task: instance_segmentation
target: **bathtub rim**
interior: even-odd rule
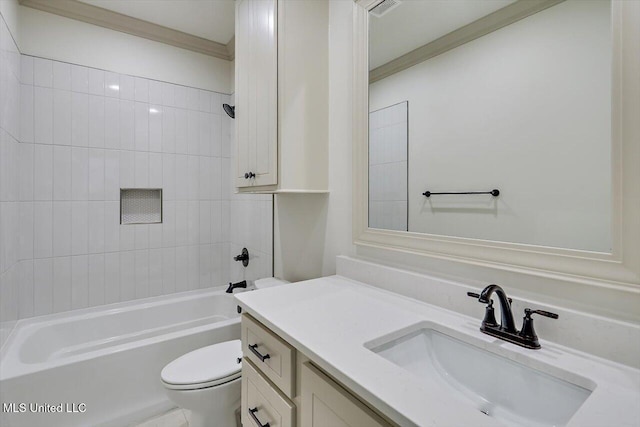
[[[193,290],[165,295],[108,304],[56,313],[18,320],[0,352],[0,381],[10,380],[18,377],[96,358],[110,355],[130,349],[152,344],[162,341],[211,330],[240,322],[240,315],[238,314],[231,318],[213,323],[191,327],[129,342],[60,359],[34,363],[25,363],[20,360],[18,344],[23,331],[26,339],[29,335],[29,329],[38,330],[45,323],[76,318],[98,317],[103,314],[125,311],[134,307],[142,309],[163,303],[168,303],[194,299],[208,296],[225,295],[224,286],[210,288]],[[233,294],[228,294],[229,298],[233,300]]]

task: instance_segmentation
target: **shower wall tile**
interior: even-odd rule
[[[232,135],[233,121],[222,111],[221,104],[231,102],[230,96],[183,86],[22,55],[16,75],[16,99],[18,123],[12,131],[16,138],[13,145],[2,142],[3,157],[15,159],[15,166],[2,171],[16,178],[4,179],[0,191],[0,230],[9,229],[15,223],[16,232],[6,238],[15,242],[15,252],[0,254],[0,269],[3,296],[15,294],[9,317],[21,318],[221,285],[232,281],[271,276],[272,196],[233,195],[231,172]],[[163,188],[163,224],[120,225],[120,188]],[[243,247],[248,247],[253,260],[247,269],[230,260]],[[10,274],[17,278],[15,289],[5,286]]]

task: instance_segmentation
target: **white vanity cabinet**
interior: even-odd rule
[[[240,192],[287,193],[327,193],[328,183],[327,158],[328,140],[328,4],[327,0],[305,1],[261,0],[238,0],[236,4],[235,89],[236,162],[235,167],[235,185]]]
[[[388,427],[393,426],[368,407],[353,394],[312,364],[310,360],[283,339],[249,315],[243,314],[241,332],[243,354],[241,415],[243,427],[259,427],[264,425],[288,427]]]

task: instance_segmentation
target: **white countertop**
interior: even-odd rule
[[[243,309],[290,343],[319,366],[390,419],[403,426],[504,426],[500,422],[481,413],[475,408],[440,392],[438,388],[417,380],[413,375],[369,350],[363,344],[378,338],[422,322],[432,322],[442,325],[455,334],[470,336],[484,348],[532,367],[552,365],[555,376],[571,381],[581,377],[596,385],[591,394],[566,426],[573,427],[640,426],[640,371],[632,368],[551,343],[540,340],[543,348],[539,350],[528,350],[485,335],[478,330],[482,319],[476,319],[408,298],[339,276],[333,276],[239,294],[235,296]]]

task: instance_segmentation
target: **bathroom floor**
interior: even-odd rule
[[[168,412],[158,415],[146,420],[139,424],[132,425],[131,427],[189,427],[189,411],[178,408]]]

